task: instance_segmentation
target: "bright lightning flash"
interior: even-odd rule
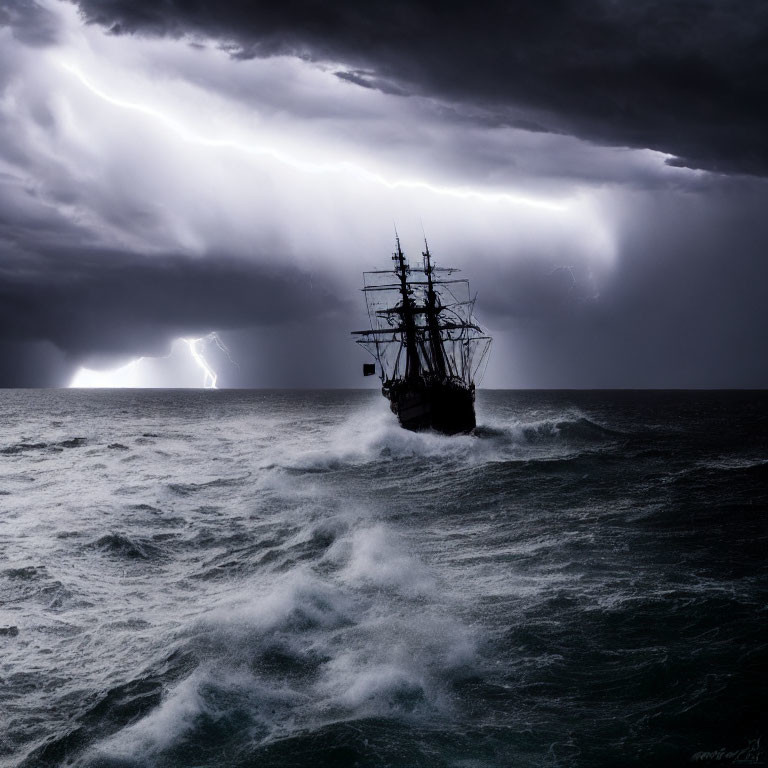
[[[218,137],[201,135],[168,114],[149,105],[134,102],[111,95],[91,81],[78,67],[64,60],[60,60],[59,65],[74,77],[93,95],[117,108],[142,114],[158,122],[187,142],[206,147],[229,149],[248,155],[269,157],[282,164],[306,173],[348,173],[393,190],[402,189],[425,190],[434,194],[464,199],[473,199],[486,202],[508,203],[561,212],[571,207],[568,201],[542,199],[520,194],[484,191],[468,187],[438,185],[425,180],[409,178],[392,179],[349,160],[321,163],[305,160],[271,146],[261,146],[231,137]]]
[[[215,343],[217,347],[223,351],[232,362],[229,351],[218,336],[217,332],[212,332],[203,337],[193,338],[184,338],[183,340],[187,345],[195,362],[204,373],[203,388],[217,389],[217,374],[205,358],[198,344],[203,346],[209,343]]]

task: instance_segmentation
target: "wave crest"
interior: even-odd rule
[[[320,526],[319,534],[331,531],[335,539],[313,568],[304,564],[276,577],[254,595],[252,583],[192,626],[185,645],[199,661],[196,669],[147,714],[96,745],[90,753],[93,765],[140,765],[178,758],[194,743],[198,760],[214,759],[228,745],[250,743],[254,754],[283,740],[298,738],[340,722],[359,722],[368,718],[411,718],[430,720],[451,708],[451,685],[476,666],[476,641],[472,631],[453,617],[428,568],[408,553],[405,542],[382,525]]]
[[[577,412],[569,412],[538,420],[511,420],[493,423],[481,422],[471,434],[447,436],[432,432],[411,432],[401,428],[392,414],[377,409],[360,412],[336,429],[322,445],[309,450],[297,450],[279,457],[275,466],[291,472],[305,473],[343,471],[347,467],[405,460],[427,460],[472,466],[499,461],[519,461],[558,458],[600,447],[625,437],[622,433],[608,428]]]

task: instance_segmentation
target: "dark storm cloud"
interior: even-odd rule
[[[354,70],[350,71],[339,71],[334,74],[340,79],[362,87],[380,91],[387,94],[394,95],[407,95],[407,91],[390,82],[376,76],[374,72],[362,70]]]
[[[91,231],[30,196],[32,207],[18,193],[19,181],[7,176],[0,185],[0,386],[65,386],[77,366],[88,358],[166,354],[172,338],[230,328],[271,327],[332,321],[334,313],[345,311],[346,302],[329,298],[329,288],[318,275],[310,275],[286,263],[276,266],[272,252],[250,262],[216,253],[202,259],[174,253],[143,254],[102,246]]]
[[[440,264],[460,266],[478,293],[478,315],[496,339],[485,386],[766,386],[768,363],[764,350],[768,180],[754,177],[766,171],[764,13],[748,4],[549,3],[547,9],[412,3],[245,5],[82,1],[81,7],[100,25],[84,26],[74,5],[50,0],[46,10],[30,3],[3,3],[0,34],[0,385],[66,385],[78,367],[113,368],[137,356],[161,356],[168,371],[185,363],[167,354],[173,339],[219,331],[238,366],[221,359],[220,386],[343,386],[371,384],[358,376],[364,356],[347,333],[365,325],[359,272],[386,264],[395,217],[409,256],[418,261],[422,219]],[[666,166],[658,154],[624,148],[628,144],[677,154],[671,163],[749,172],[753,176],[698,173]]]
[[[166,355],[171,340],[176,337],[258,325],[263,328],[332,321],[335,315],[346,310],[345,302],[329,297],[327,286],[292,268],[276,268],[224,258],[197,260],[171,254],[146,258],[118,252],[80,252],[76,253],[58,252],[55,259],[30,271],[18,265],[16,277],[6,270],[0,283],[0,342],[6,355],[0,362],[0,385],[13,386],[25,377],[19,372],[36,363],[44,372],[44,347],[53,354],[49,381],[38,369],[38,384],[67,385],[63,373],[71,374],[78,363],[89,357]],[[72,364],[65,372],[61,365],[62,357]]]
[[[622,258],[595,280],[587,265],[578,260],[558,261],[558,255],[486,266],[472,285],[479,290],[478,310],[482,319],[498,334],[492,365],[503,365],[506,359],[518,371],[517,386],[562,388],[566,370],[567,386],[592,388],[697,387],[768,387],[768,359],[765,354],[765,329],[768,325],[766,254],[768,222],[765,217],[766,182],[725,179],[706,196],[659,192],[652,196],[637,192],[614,192],[613,206],[621,209],[617,248]]]
[[[259,328],[278,337],[291,333],[291,325],[333,324],[340,314],[355,313],[323,276],[300,269],[276,252],[253,254],[250,261],[224,253],[211,253],[199,258],[172,252],[141,253],[102,244],[100,233],[63,212],[35,192],[35,185],[8,174],[0,174],[0,386],[67,386],[78,366],[91,362],[107,364],[139,356],[167,355],[173,338],[205,334],[212,330]],[[251,350],[232,350],[239,360],[246,360]],[[133,223],[139,227],[143,217],[133,216]]]
[[[220,258],[197,260],[170,254],[149,258],[119,253],[69,254],[58,252],[58,264],[50,264],[45,273],[13,279],[6,275],[0,288],[0,329],[17,339],[46,339],[74,355],[89,351],[136,353],[147,347],[153,333],[179,334],[185,330],[285,323],[288,319],[305,324],[323,316],[329,307],[344,307],[337,299],[329,303],[325,289],[314,280],[292,269],[277,269]]]
[[[726,172],[768,175],[768,4],[755,0],[719,0],[617,2],[613,0],[564,0],[518,3],[485,1],[469,3],[377,0],[322,3],[306,0],[287,3],[201,2],[130,0],[79,0],[87,20],[107,26],[116,34],[137,32],[158,35],[197,35],[229,41],[234,55],[244,57],[288,53],[347,65],[346,79],[365,86],[407,90],[486,108],[488,119],[568,133],[602,143],[659,150],[676,156],[675,164]]]
[[[0,10],[0,27],[8,27],[12,29],[14,38],[27,45],[34,46],[46,46],[56,42],[58,34],[58,23],[51,12],[31,0],[3,0]]]

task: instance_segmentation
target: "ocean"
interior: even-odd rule
[[[768,392],[478,392],[476,434],[453,437],[403,431],[376,391],[5,390],[0,399],[0,766],[177,766],[648,766],[764,764],[768,757],[768,520]]]

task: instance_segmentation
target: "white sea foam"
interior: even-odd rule
[[[422,702],[427,694],[428,685],[417,669],[397,666],[395,663],[361,666],[358,659],[350,654],[335,658],[325,671],[324,687],[327,694],[332,696],[338,707],[355,712],[357,715],[388,714],[396,707],[408,709]]]
[[[216,662],[205,662],[197,670],[171,690],[160,705],[148,715],[99,743],[91,750],[88,759],[96,764],[105,757],[125,761],[133,765],[161,765],[163,753],[177,746],[200,730],[204,730],[208,724],[226,720],[239,710],[247,716],[248,728],[258,740],[281,733],[290,719],[290,712],[301,707],[307,697],[285,685],[265,685],[248,668],[238,668]]]
[[[267,588],[260,587],[261,594],[254,596],[252,588],[247,585],[227,604],[212,610],[200,621],[205,632],[224,632],[226,642],[241,634],[252,640],[255,636],[278,632],[296,633],[316,628],[325,629],[336,627],[348,622],[355,603],[339,587],[314,575],[309,567],[297,567],[278,579]]]
[[[195,672],[169,692],[162,704],[143,719],[98,745],[96,754],[157,763],[164,752],[219,715],[221,705],[247,712],[246,725],[260,742],[269,741],[323,723],[378,715],[389,717],[433,717],[450,709],[450,681],[478,666],[476,633],[450,613],[455,596],[437,588],[434,573],[409,552],[406,541],[381,524],[370,526],[364,520],[351,527],[346,520],[337,525],[329,522],[324,527],[338,539],[316,566],[298,566],[274,577],[270,583],[246,584],[190,626],[190,645],[202,660]]]
[[[583,396],[586,419],[566,396],[479,393],[479,430],[454,438],[403,431],[376,393],[293,393],[41,392],[5,392],[0,408],[6,430],[0,450],[0,528],[6,565],[0,568],[5,707],[2,723],[7,765],[65,764],[138,768],[301,761],[303,754],[330,764],[341,747],[364,762],[401,763],[405,754],[423,763],[484,759],[503,741],[513,763],[524,735],[533,762],[546,761],[549,735],[564,721],[580,721],[586,743],[617,723],[633,723],[638,696],[672,717],[702,704],[723,709],[704,677],[731,674],[721,648],[759,636],[759,512],[764,500],[763,396],[726,423],[719,394],[708,413],[676,408],[677,396]],[[701,662],[685,668],[691,683],[671,705],[651,691],[642,677],[617,682],[622,649],[651,660],[671,643],[683,654],[693,641]],[[599,451],[600,459],[541,466],[538,461],[573,457]],[[582,671],[585,637],[595,652],[592,668]],[[553,696],[555,673],[564,679],[564,696]],[[758,701],[757,689],[744,677],[745,697]],[[649,433],[648,422],[663,422],[663,428]],[[605,708],[606,690],[617,705]],[[593,704],[582,693],[592,685]]]
[[[353,413],[344,423],[324,434],[322,443],[308,449],[294,446],[290,452],[284,452],[278,460],[282,467],[308,471],[323,471],[376,462],[418,458],[437,460],[447,463],[456,462],[468,467],[495,461],[510,461],[565,456],[574,451],[573,437],[567,431],[582,424],[590,425],[577,411],[568,411],[549,418],[529,420],[510,419],[495,423],[491,426],[481,423],[473,434],[448,436],[432,432],[413,432],[402,429],[397,423],[394,415],[380,406]],[[597,433],[601,428],[594,424]]]
[[[348,540],[341,540],[330,554],[332,556],[340,550],[346,550],[348,562],[343,572],[345,580],[373,586],[377,588],[391,588],[408,597],[430,596],[434,594],[437,587],[435,577],[424,564],[407,552],[403,543],[382,525],[376,525],[372,527],[355,530]]]
[[[201,671],[197,671],[174,688],[159,706],[150,715],[123,729],[96,746],[93,751],[96,758],[100,755],[115,758],[129,759],[138,763],[178,742],[188,732],[194,727],[197,720],[206,709],[206,704],[200,690],[201,681],[204,676]]]

